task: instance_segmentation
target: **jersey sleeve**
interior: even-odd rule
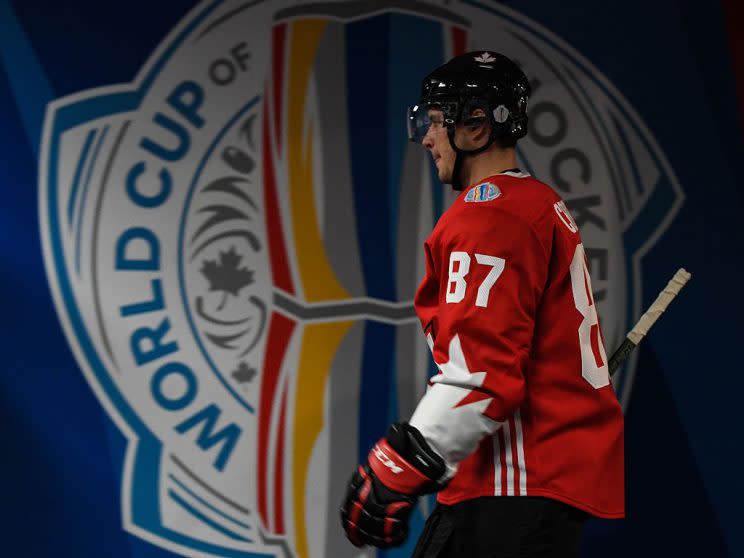
[[[427,307],[426,300],[436,300],[436,315],[423,325],[431,336],[430,346],[439,371],[430,381],[430,387],[419,403],[410,421],[438,451],[451,468],[472,453],[484,436],[494,433],[519,407],[525,395],[525,370],[531,349],[535,316],[548,275],[553,223],[547,216],[530,222],[519,216],[503,211],[479,208],[450,223],[439,237],[431,238],[426,249],[432,267],[417,293],[417,306]]]
[[[425,276],[418,289],[416,299],[417,299],[416,310],[421,322],[423,330],[430,348],[433,349],[433,333],[437,327],[437,318],[439,302],[438,298],[440,280],[438,270],[438,266],[433,257],[430,242],[424,243],[425,261]]]

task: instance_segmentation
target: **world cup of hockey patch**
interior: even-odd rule
[[[501,195],[501,190],[494,183],[487,182],[475,186],[468,191],[465,198],[465,202],[486,202],[495,199]]]

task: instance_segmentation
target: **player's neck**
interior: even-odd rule
[[[507,170],[517,168],[517,162],[515,148],[499,148],[493,145],[493,147],[481,153],[475,155],[467,156],[463,162],[463,167],[461,172],[462,184],[468,186],[473,184],[483,179]]]

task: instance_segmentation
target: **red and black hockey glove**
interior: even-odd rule
[[[445,485],[439,481],[445,477],[446,467],[444,461],[429,445],[418,430],[406,423],[394,423],[390,427],[387,437],[380,440],[369,453],[366,463],[359,466],[350,481],[341,511],[342,524],[350,541],[356,546],[370,545],[381,548],[398,546],[404,542],[408,534],[408,520],[419,495],[437,491]]]

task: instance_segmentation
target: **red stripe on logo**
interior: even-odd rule
[[[273,150],[269,135],[269,118],[265,103],[263,118],[263,148],[264,202],[266,210],[266,217],[270,258],[273,281],[275,286],[282,289],[291,294],[295,294],[288,263],[285,243],[277,196],[277,190],[272,154]]]
[[[268,479],[269,459],[269,440],[271,420],[273,415],[277,384],[286,349],[296,324],[291,320],[280,314],[272,313],[269,324],[266,354],[272,356],[265,359],[259,406],[258,445],[258,464],[257,468],[258,486],[258,508],[259,514],[266,528],[271,530],[267,510],[269,483]]]
[[[272,74],[273,80],[272,84],[273,88],[273,116],[275,131],[276,143],[280,150],[282,146],[282,117],[281,119],[283,104],[283,80],[285,68],[285,52],[286,24],[279,24],[274,27],[272,31],[272,55],[273,61]]]
[[[285,383],[282,400],[279,423],[279,429],[276,447],[276,458],[274,472],[274,512],[275,534],[284,534],[283,499],[284,448],[286,424],[286,417],[287,395],[288,389]]]

